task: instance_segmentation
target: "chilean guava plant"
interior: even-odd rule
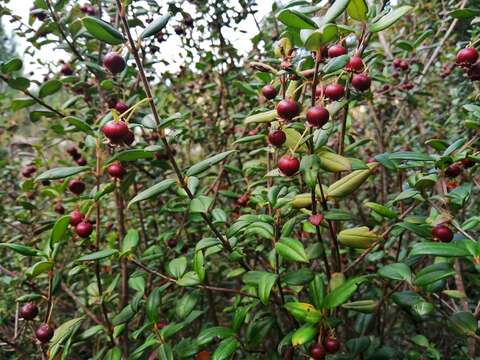
[[[162,359],[335,359],[339,360],[424,359],[480,359],[480,262],[479,169],[480,155],[479,53],[480,5],[477,1],[345,0],[272,2],[271,13],[259,19],[254,0],[151,1],[121,0],[35,0],[27,22],[15,15],[8,0],[0,1],[0,20],[11,22],[14,34],[28,44],[25,52],[32,61],[13,54],[0,63],[0,200],[0,359]],[[250,52],[244,57],[225,33],[239,32],[239,24],[252,17],[257,27]],[[166,70],[177,55],[183,59],[178,71]],[[181,41],[181,54],[172,54],[169,40]],[[50,49],[63,49],[65,58],[44,55]]]

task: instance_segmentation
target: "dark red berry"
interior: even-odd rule
[[[409,65],[407,61],[403,60],[402,60],[400,64],[400,69],[404,71],[408,70],[409,69]]]
[[[158,329],[156,330],[160,330],[167,326],[169,324],[165,321],[158,321],[155,325],[155,327]]]
[[[30,303],[27,303],[20,308],[20,315],[23,319],[28,320],[33,320],[38,314],[38,307],[34,304],[32,302],[28,302]]]
[[[22,169],[21,174],[22,172],[22,176],[24,176],[26,178],[30,178],[33,173],[35,173],[36,169],[36,167],[31,165]]]
[[[364,64],[362,58],[358,56],[352,56],[346,66],[346,70],[352,72],[359,72],[363,71],[364,68]]]
[[[71,212],[70,217],[70,225],[75,226],[76,226],[84,220],[84,217],[82,213],[78,210],[75,210]]]
[[[67,64],[63,64],[60,70],[60,73],[65,76],[68,76],[73,74],[73,70],[70,65],[66,63]]]
[[[300,107],[298,103],[291,99],[284,99],[279,102],[276,107],[277,113],[280,117],[287,120],[291,120],[292,119],[300,113]]]
[[[185,31],[183,27],[178,25],[176,25],[175,27],[174,25],[174,30],[177,35],[181,35],[185,34]]]
[[[478,52],[475,48],[469,47],[463,49],[458,52],[456,58],[456,62],[460,65],[464,66],[468,66],[473,64],[478,60],[479,56]]]
[[[461,173],[462,170],[460,165],[458,163],[454,163],[454,164],[449,165],[445,171],[445,175],[450,178],[453,178],[457,176]]]
[[[395,59],[394,59],[392,63],[393,67],[398,69],[399,68],[401,67],[402,60],[397,58]]]
[[[311,357],[316,360],[322,360],[325,358],[326,354],[324,347],[321,344],[315,343],[310,346],[309,351]]]
[[[277,94],[277,92],[276,88],[272,85],[266,85],[261,89],[262,94],[266,99],[271,100],[275,98]]]
[[[274,146],[279,147],[285,143],[286,139],[286,135],[284,131],[279,129],[278,130],[274,130],[269,133],[268,135],[268,139],[271,145],[272,144]]]
[[[123,167],[121,163],[119,161],[108,166],[107,171],[111,177],[118,179],[121,179],[125,172]]]
[[[209,360],[211,359],[210,354],[208,351],[204,350],[199,352],[195,355],[195,360]]]
[[[324,93],[324,88],[321,86],[317,86],[315,90],[315,96],[316,98],[320,98]]]
[[[327,109],[321,106],[314,106],[307,111],[306,116],[307,121],[311,126],[316,127],[321,127],[327,123],[329,119],[329,113]]]
[[[78,153],[78,149],[73,145],[69,145],[66,150],[67,153],[72,156],[76,156]]]
[[[475,164],[476,163],[472,160],[468,158],[465,158],[461,160],[461,165],[465,168],[470,168],[474,166]]]
[[[128,132],[124,138],[123,141],[125,145],[130,146],[135,140],[135,136],[133,132],[129,128]]]
[[[54,211],[59,214],[63,214],[65,213],[65,209],[62,204],[61,202],[57,202],[54,208]]]
[[[129,109],[129,106],[123,102],[119,101],[115,104],[115,110],[116,110],[121,114],[125,112]]]
[[[247,193],[242,195],[237,199],[237,203],[239,206],[243,206],[247,205],[250,199],[250,195],[251,194]]]
[[[116,74],[121,72],[125,69],[126,65],[125,61],[121,55],[115,52],[111,52],[107,54],[106,54],[103,59],[103,64],[111,73]]]
[[[298,170],[300,166],[300,161],[294,157],[289,155],[285,155],[279,159],[278,163],[278,167],[280,171],[284,174],[288,176],[294,175]]]
[[[121,120],[117,122],[112,120],[104,125],[102,128],[102,131],[107,138],[114,144],[121,144],[124,140],[130,131],[127,124]]]
[[[80,157],[79,158],[75,160],[78,165],[81,166],[85,166],[87,163],[88,162],[84,159],[86,158]]]
[[[173,238],[171,240],[170,238],[167,242],[167,245],[171,248],[175,247],[177,244],[177,240]]]
[[[338,340],[334,338],[327,338],[324,343],[325,349],[328,353],[335,353],[339,350],[340,346],[340,344]]]
[[[332,46],[328,49],[328,57],[332,58],[347,54],[347,50],[341,45],[337,44]]]
[[[341,84],[335,83],[327,86],[326,85],[325,92],[325,96],[328,98],[332,100],[337,100],[341,99],[344,95],[345,91],[343,86]]]
[[[43,324],[39,326],[35,332],[36,337],[41,343],[45,343],[51,340],[54,334],[54,331],[52,327],[51,327],[47,324]]]
[[[68,186],[69,190],[76,195],[80,195],[85,189],[85,183],[79,180],[73,179],[69,181]]]
[[[443,242],[450,242],[453,238],[453,234],[452,230],[447,226],[445,225],[437,225],[433,227],[432,231],[432,235],[434,239],[439,240]]]
[[[85,221],[81,221],[83,222],[78,223],[75,228],[75,231],[77,235],[83,238],[88,238],[93,231],[93,225],[89,222]]]
[[[364,74],[354,74],[351,81],[352,85],[356,90],[361,91],[365,91],[369,89],[371,84],[371,78],[368,76]]]
[[[480,80],[480,61],[476,61],[473,65],[472,64],[468,70],[467,74],[470,80],[472,81],[476,81]]]

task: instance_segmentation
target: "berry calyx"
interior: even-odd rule
[[[338,44],[331,46],[328,50],[328,57],[332,58],[344,55],[348,52],[347,51],[342,45]]]
[[[75,231],[77,235],[83,238],[88,238],[93,231],[93,225],[89,222],[83,220],[83,221],[77,224],[75,228]]]
[[[329,113],[327,109],[321,106],[314,106],[307,111],[306,116],[307,121],[311,126],[316,127],[321,127],[327,123],[329,119]]]
[[[342,98],[344,96],[345,92],[344,87],[340,84],[337,83],[333,84],[327,85],[324,91],[326,97],[331,100],[338,100]]]
[[[102,131],[106,137],[110,140],[111,143],[116,144],[121,144],[128,135],[130,131],[127,124],[121,120],[117,122],[112,120],[104,125],[102,128]]]
[[[80,195],[85,189],[85,183],[79,180],[73,179],[69,181],[68,186],[69,190],[76,195]]]
[[[114,108],[121,114],[125,112],[129,109],[129,106],[123,102],[120,101],[116,103]]]
[[[322,360],[325,358],[326,354],[326,352],[324,348],[321,344],[317,343],[315,343],[310,346],[309,351],[311,357],[316,360]]]
[[[291,99],[285,99],[280,101],[277,105],[276,110],[278,115],[282,118],[287,120],[291,120],[292,119],[300,113],[300,108],[299,104],[295,101]]]
[[[368,76],[364,74],[354,74],[351,81],[352,85],[356,90],[361,91],[365,91],[369,89],[371,84],[371,78]]]
[[[82,213],[78,210],[75,210],[70,213],[70,225],[75,226],[76,226],[84,220],[84,217]]]
[[[298,170],[300,166],[300,161],[294,157],[289,155],[285,155],[279,159],[278,163],[278,167],[280,171],[284,174],[288,176],[294,175]]]
[[[475,48],[471,47],[468,47],[461,50],[457,53],[456,60],[457,64],[461,65],[462,66],[469,66],[473,64],[477,61],[479,57],[479,53],[478,52]]]
[[[340,346],[340,344],[338,340],[334,338],[327,338],[324,343],[325,349],[328,353],[335,353],[339,350]]]
[[[38,314],[38,307],[34,304],[32,302],[28,302],[30,303],[27,303],[20,308],[20,315],[23,319],[28,320],[33,320]]]
[[[117,74],[121,72],[125,69],[126,65],[125,61],[121,55],[115,52],[111,52],[107,54],[106,54],[103,59],[103,65],[113,74]]]
[[[346,70],[350,72],[359,72],[363,71],[364,67],[364,64],[362,58],[358,56],[352,56],[346,66]]]
[[[277,92],[276,88],[272,85],[265,85],[262,89],[261,91],[263,96],[267,99],[270,100],[274,99],[277,95],[278,92]]]
[[[54,334],[54,331],[52,327],[51,327],[47,324],[43,324],[39,326],[35,332],[36,337],[41,343],[45,343],[51,340]]]
[[[453,233],[451,229],[448,226],[444,225],[437,225],[432,228],[432,234],[433,238],[442,242],[450,242],[453,238]]]
[[[111,177],[118,179],[121,179],[125,172],[125,171],[121,163],[119,161],[108,166],[107,171]]]
[[[284,131],[279,129],[278,130],[274,130],[269,133],[268,136],[268,141],[274,146],[279,147],[285,143],[286,139],[286,135]]]
[[[454,163],[454,164],[449,165],[445,171],[445,175],[450,178],[453,178],[457,176],[461,173],[462,169],[460,165],[458,163]]]

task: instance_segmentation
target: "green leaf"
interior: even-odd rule
[[[340,56],[330,59],[323,69],[323,73],[328,74],[337,71],[345,67],[351,57],[347,54],[344,55]]]
[[[236,338],[232,336],[225,339],[221,341],[212,356],[212,360],[223,360],[227,359],[240,347],[240,343],[239,342]]]
[[[301,262],[308,263],[309,260],[303,245],[299,240],[291,238],[283,238],[275,244],[275,248],[278,253],[287,260],[295,262]]]
[[[446,263],[437,263],[424,268],[416,274],[415,285],[424,287],[431,284],[443,279],[454,275],[455,271]]]
[[[402,280],[406,281],[410,283],[412,279],[412,274],[410,268],[406,264],[402,263],[395,263],[393,264],[387,265],[379,269],[378,272],[379,275],[385,278],[396,280]]]
[[[10,72],[18,71],[22,68],[23,64],[22,60],[19,58],[13,58],[2,64],[1,65],[0,69],[2,73],[7,74],[12,73]]]
[[[14,111],[14,112],[33,105],[35,104],[35,101],[33,99],[29,98],[17,98],[11,101],[11,110]]]
[[[368,279],[365,277],[357,277],[348,280],[344,283],[329,293],[325,298],[323,303],[323,307],[327,309],[335,308],[341,305],[347,301],[353,294],[357,289],[358,285],[366,281]]]
[[[348,5],[350,1],[351,0],[335,0],[335,1],[330,7],[325,14],[321,19],[321,23],[323,24],[330,23],[332,22],[344,12]]]
[[[350,0],[350,1],[347,7],[347,12],[350,17],[358,21],[364,22],[367,18],[368,9],[368,5],[366,1],[364,0]]]
[[[170,14],[166,14],[157,18],[148,25],[143,31],[140,36],[141,40],[154,35],[158,33],[164,29],[168,22],[171,16]]]
[[[159,320],[159,310],[161,302],[161,296],[160,296],[163,291],[164,290],[160,287],[161,288],[155,288],[150,294],[147,299],[145,307],[146,314],[149,321],[153,323],[157,323]]]
[[[310,283],[308,288],[309,296],[312,302],[316,308],[322,308],[323,300],[324,302],[325,292],[325,288],[322,276],[320,274],[316,274],[314,278]]]
[[[173,276],[178,279],[179,278],[183,275],[186,269],[187,264],[187,260],[186,257],[183,256],[181,257],[171,260],[167,266],[167,271]]]
[[[434,161],[435,159],[430,156],[430,155],[417,152],[405,151],[401,152],[397,152],[389,154],[389,158],[392,160],[403,160],[422,161]]]
[[[328,43],[333,41],[337,36],[337,25],[330,23],[326,23],[321,26],[320,29],[315,30],[305,29],[300,31],[300,37],[302,41],[307,49],[313,51],[318,50],[322,46]]]
[[[50,237],[50,244],[55,244],[61,241],[67,230],[70,222],[70,217],[69,215],[65,215],[58,219],[55,223],[52,230]]]
[[[259,134],[257,135],[248,136],[240,138],[233,142],[233,144],[246,143],[261,140],[265,139],[265,135]]]
[[[203,346],[207,345],[216,338],[218,338],[223,339],[231,336],[234,335],[234,331],[232,329],[220,326],[215,326],[217,327],[212,327],[206,328],[199,333],[196,339],[199,346]]]
[[[426,255],[446,257],[461,257],[470,255],[469,251],[464,247],[460,246],[456,243],[448,243],[426,242],[415,244],[409,255],[410,256]]]
[[[202,282],[203,282],[205,278],[204,258],[203,253],[200,249],[199,251],[196,251],[194,256],[193,263],[193,267],[201,283]]]
[[[75,318],[67,321],[65,322],[57,328],[55,330],[54,335],[50,342],[50,348],[49,352],[55,346],[62,344],[73,332],[76,328],[76,327],[80,325],[84,318],[82,317],[78,317],[80,318]]]
[[[40,87],[38,96],[41,98],[54,94],[62,88],[62,82],[56,79],[53,79],[46,82]]]
[[[110,24],[96,17],[87,16],[82,19],[83,24],[87,30],[94,38],[112,45],[118,45],[123,43],[125,39],[124,39],[123,35]]]
[[[262,272],[262,274],[258,283],[258,294],[260,299],[262,303],[266,305],[268,302],[271,290],[276,281],[277,277],[275,274],[273,274],[266,272]]]
[[[247,125],[251,123],[263,123],[272,122],[277,117],[277,113],[276,110],[270,110],[268,111],[248,116],[244,121],[244,124]]]
[[[391,26],[403,16],[414,8],[411,6],[405,5],[392,10],[374,23],[369,26],[369,32],[375,33],[383,30]]]
[[[465,336],[475,336],[478,326],[477,320],[473,314],[469,312],[464,311],[458,312],[450,316],[449,320],[452,327],[457,334]]]
[[[123,240],[122,245],[122,255],[129,253],[133,251],[137,245],[139,241],[139,234],[137,230],[135,229],[129,229],[126,234]]]
[[[8,243],[0,243],[0,248],[6,248],[15,251],[15,252],[25,256],[37,256],[39,255],[39,251],[33,248],[18,244]]]
[[[158,360],[174,360],[174,358],[172,350],[170,345],[168,344],[161,344],[158,349]]]
[[[367,202],[363,204],[367,207],[371,209],[376,213],[382,216],[390,219],[394,219],[397,218],[398,214],[394,211],[387,207],[377,203],[371,202]]]
[[[68,177],[85,171],[90,169],[90,167],[88,166],[78,166],[76,167],[66,167],[54,168],[46,171],[35,178],[35,181],[52,180],[60,179]]]
[[[22,77],[15,77],[17,78],[12,78],[8,80],[8,85],[12,88],[18,90],[24,90],[28,89],[30,85],[30,81],[26,78]]]
[[[112,157],[107,163],[108,164],[112,163],[116,161],[134,161],[140,159],[145,159],[152,158],[154,157],[154,153],[149,151],[146,151],[142,149],[128,149],[130,150],[126,150],[119,152]]]
[[[297,11],[290,9],[283,9],[276,15],[277,19],[285,25],[292,28],[297,29],[317,29],[316,23],[307,16]]]
[[[213,201],[213,198],[204,195],[200,195],[191,200],[189,209],[190,213],[204,213],[206,214],[209,210],[209,208]]]
[[[313,326],[309,324],[305,324],[293,333],[291,341],[293,346],[297,346],[302,345],[309,342],[309,341],[313,340],[318,331],[318,327],[317,326]]]
[[[93,135],[94,134],[93,129],[90,127],[91,126],[81,119],[73,116],[69,116],[64,118],[64,120],[68,122],[69,124],[74,126],[78,131],[81,131],[87,134]]]
[[[90,261],[103,259],[111,256],[117,253],[118,251],[114,249],[105,249],[89,254],[85,255],[76,260],[76,261],[80,262],[85,261]]]
[[[49,261],[40,261],[31,266],[30,268],[26,270],[26,275],[32,278],[33,278],[39,275],[52,269],[54,265],[53,262]]]
[[[231,154],[237,150],[230,150],[213,156],[198,163],[192,166],[187,170],[186,175],[189,176],[194,176],[201,173],[210,168],[214,165],[222,161],[228,157]]]
[[[322,317],[322,313],[318,310],[312,305],[307,303],[299,302],[287,302],[284,306],[290,314],[291,314],[298,320],[303,321],[314,324],[318,323]]]
[[[447,14],[454,18],[460,19],[477,17],[480,16],[480,9],[472,8],[466,8],[462,9],[457,9],[450,12]]]
[[[166,191],[173,186],[176,182],[175,180],[171,179],[165,179],[159,183],[154,185],[138,194],[129,202],[127,208],[136,203],[142,201],[149,199]]]

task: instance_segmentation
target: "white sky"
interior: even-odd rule
[[[256,35],[258,31],[252,16],[248,16],[246,20],[239,24],[237,32],[225,27],[223,31],[225,37],[230,40],[237,49],[240,54],[246,54],[252,49],[251,38]],[[176,71],[183,62],[181,54],[182,54],[181,40],[177,35],[171,34],[166,42],[161,43],[161,56],[171,64],[167,67],[159,65],[157,70],[162,71],[166,70]],[[16,37],[17,53],[24,56],[25,71],[30,71],[35,70],[34,77],[40,80],[43,74],[38,71],[38,66],[28,64],[34,59],[23,52],[29,44],[23,38]],[[22,17],[24,23],[28,23],[29,10],[32,6],[34,0],[15,0],[10,2],[7,6],[12,9],[14,14]],[[43,46],[40,50],[36,50],[36,57],[40,59],[51,59],[57,61],[61,59],[68,60],[70,56],[62,50],[56,49],[52,46]],[[253,9],[258,11],[255,15],[258,22],[271,11],[271,7],[275,0],[258,0],[258,5]],[[7,33],[11,32],[13,28],[11,24],[7,21],[2,22]],[[37,20],[32,27],[37,28],[40,23]],[[167,27],[170,33],[173,33],[170,23]],[[191,13],[194,18],[195,14]],[[186,9],[187,11],[192,9]]]

